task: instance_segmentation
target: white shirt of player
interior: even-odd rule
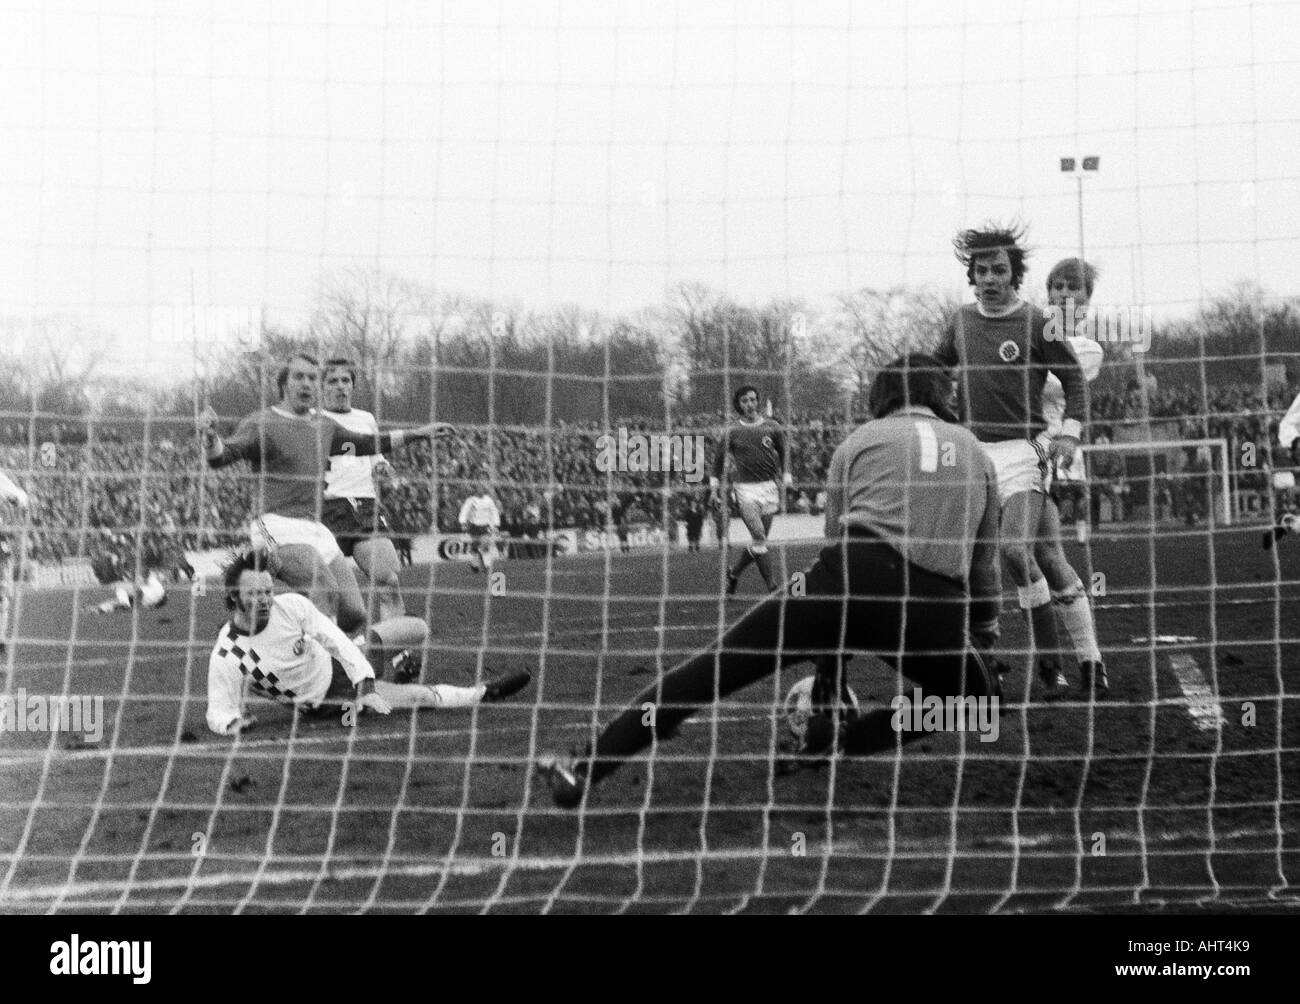
[[[229,620],[222,627],[209,660],[207,726],[215,733],[226,735],[242,716],[245,690],[281,702],[315,707],[325,697],[333,677],[331,657],[339,661],[354,684],[374,676],[374,671],[356,645],[303,595],[289,593],[275,596],[267,626],[253,636],[237,632]]]
[[[383,459],[382,454],[367,456],[345,454],[331,457],[325,477],[324,499],[372,499],[376,497],[374,485],[374,466]],[[373,414],[364,410],[354,408],[345,413],[322,410],[322,414],[332,419],[351,432],[366,435],[377,435],[380,430]]]
[[[1278,430],[1278,438],[1281,446],[1289,449],[1300,435],[1300,395],[1297,396],[1280,422]]]
[[[496,528],[500,526],[501,519],[499,510],[492,496],[486,493],[481,495],[471,496],[465,500],[460,511],[458,519],[458,523],[474,526]]]
[[[1042,394],[1042,411],[1046,426],[1046,435],[1053,438],[1061,433],[1065,407],[1065,391],[1060,381],[1054,374],[1048,373]],[[1099,375],[1104,359],[1103,349],[1096,341],[1078,336],[1071,336],[1067,339],[1074,350],[1085,380],[1090,383]],[[1081,450],[1076,453],[1071,468],[1064,473],[1067,479],[1082,476]]]
[[[4,472],[0,471],[0,500],[15,504],[20,508],[26,508],[29,502],[28,494],[11,480]]]

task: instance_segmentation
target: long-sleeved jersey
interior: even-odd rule
[[[1278,430],[1278,439],[1280,445],[1289,449],[1300,435],[1300,395],[1297,396],[1280,422]]]
[[[1019,306],[1000,316],[986,316],[976,304],[963,305],[954,317],[935,356],[946,366],[958,368],[959,405],[962,418],[981,441],[992,442],[1034,437],[1046,427],[1042,409],[1042,392],[1049,371],[1059,378],[1066,394],[1062,432],[1079,437],[1084,417],[1084,379],[1073,350],[1065,340],[1045,337],[1048,321],[1041,310],[1023,301]]]
[[[211,731],[227,735],[242,716],[246,688],[261,696],[284,703],[316,706],[326,695],[333,678],[332,659],[337,659],[354,684],[374,676],[374,671],[357,646],[304,596],[290,593],[275,596],[268,624],[254,636],[237,631],[229,620],[221,627],[209,661],[207,723]]]
[[[929,571],[964,583],[970,580],[972,587],[997,584],[996,557],[1000,510],[996,471],[990,458],[968,430],[938,419],[930,409],[914,408],[868,422],[853,431],[833,453],[827,476],[826,536],[832,539],[841,536],[846,526],[859,526],[877,533],[909,561]],[[988,595],[972,597],[996,608],[996,589]],[[983,565],[983,575],[971,576],[975,563]]]
[[[744,484],[779,480],[784,473],[786,456],[785,437],[781,426],[771,419],[764,418],[753,424],[740,422],[727,428],[717,451],[713,466],[713,477],[721,479],[725,468],[726,458],[730,453],[734,471],[731,481]]]
[[[330,456],[329,468],[325,475],[325,499],[375,499],[374,476],[375,464],[383,459],[382,454],[366,455],[349,451]],[[379,426],[373,414],[364,410],[354,408],[347,412],[323,410],[322,414],[336,422],[351,433],[373,437],[379,436]]]
[[[384,452],[392,447],[389,434],[363,434],[351,432],[323,414],[299,416],[271,406],[254,413],[243,420],[229,439],[223,439],[223,452],[208,461],[210,467],[219,468],[247,459],[261,476],[258,512],[318,521],[325,471],[331,456],[350,450],[362,456]]]

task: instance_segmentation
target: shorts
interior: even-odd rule
[[[330,530],[324,524],[304,519],[288,517],[275,514],[266,514],[252,521],[249,528],[250,539],[254,547],[273,552],[280,547],[292,545],[304,545],[312,547],[327,565],[337,558],[343,558],[343,553]]]
[[[325,500],[322,510],[321,520],[325,527],[331,531],[342,553],[351,558],[355,545],[359,542],[388,535],[390,529],[382,509],[375,499],[350,499],[338,498]]]
[[[779,498],[777,485],[775,481],[767,481],[751,483],[738,483],[733,486],[738,504],[743,508],[757,507],[761,516],[775,515],[779,510]]]
[[[980,444],[993,462],[997,476],[1000,501],[1003,507],[1012,496],[1025,492],[1047,493],[1049,468],[1046,435],[1041,435],[1035,439],[1018,439]]]
[[[356,689],[342,664],[337,659],[331,658],[331,681],[326,693],[317,704],[295,704],[296,711],[309,717],[323,717],[335,715],[342,705],[356,702]]]
[[[1273,486],[1275,490],[1282,491],[1286,491],[1293,490],[1296,486],[1296,478],[1294,472],[1290,471],[1276,471],[1273,475]]]

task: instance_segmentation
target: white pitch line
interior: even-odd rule
[[[193,756],[208,753],[230,754],[266,748],[295,748],[339,742],[388,741],[410,739],[410,730],[379,732],[360,732],[353,737],[341,729],[330,734],[289,736],[258,739],[242,739],[236,751],[230,739],[130,747],[111,747],[54,752],[53,757],[60,761],[97,758],[112,755],[116,757],[147,756]],[[481,724],[476,728],[419,730],[416,738],[425,739],[459,737],[471,734],[529,734],[533,728],[528,725],[509,727],[488,727]],[[43,751],[24,754],[0,755],[0,768],[42,763],[51,757]],[[761,715],[717,716],[718,723],[766,721],[769,716]],[[681,727],[706,726],[713,722],[712,716],[700,715],[682,722]],[[591,730],[591,722],[573,722],[558,727],[570,731]]]
[[[1195,659],[1187,653],[1170,654],[1170,664],[1178,683],[1186,698],[1189,713],[1197,727],[1203,730],[1217,729],[1225,723],[1224,715],[1217,699],[1202,673]]]
[[[0,903],[40,902],[53,899],[77,899],[102,894],[116,897],[125,892],[214,889],[230,885],[255,882],[260,887],[316,882],[322,876],[319,867],[308,870],[279,869],[265,872],[227,872],[196,876],[177,876],[132,881],[102,880],[11,889]],[[329,881],[374,880],[386,877],[430,877],[448,874],[470,877],[501,871],[545,872],[571,868],[575,862],[571,856],[524,856],[517,858],[474,858],[451,862],[333,865],[325,873]],[[789,856],[788,846],[744,847],[704,851],[648,851],[580,857],[576,862],[583,867],[628,867],[687,863],[781,859]],[[886,860],[891,856],[890,845],[882,841],[870,844],[856,838],[826,843],[818,841],[807,844],[807,858],[849,856]],[[892,856],[910,858],[949,852],[949,838],[895,839]],[[1175,843],[1206,837],[1202,830],[1188,830],[1143,835],[1125,830],[1110,835],[1113,841],[1139,845],[1145,842]],[[1076,852],[1076,837],[1067,833],[1021,837],[1021,845],[1036,848],[1059,846],[1067,856]],[[1252,837],[1281,838],[1294,830],[1241,828],[1216,836],[1219,844]],[[985,852],[980,857],[995,856]]]

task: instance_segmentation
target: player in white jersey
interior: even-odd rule
[[[15,593],[15,550],[8,533],[4,532],[7,523],[12,523],[16,529],[25,519],[24,515],[30,504],[30,498],[27,492],[12,481],[4,472],[0,471],[0,655],[5,654],[10,637],[12,609]],[[3,511],[12,507],[13,518],[6,517]]]
[[[1078,575],[1065,556],[1061,540],[1060,512],[1050,494],[1042,506],[1033,558],[1050,587],[1056,615],[1075,652],[1084,689],[1100,695],[1108,690],[1108,679],[1097,641],[1095,624],[1087,591]],[[1073,348],[1086,382],[1092,382],[1099,374],[1104,359],[1100,344],[1084,336],[1090,329],[1087,323],[1089,306],[1097,275],[1095,267],[1074,257],[1058,261],[1047,277],[1048,304],[1054,320],[1061,321],[1061,334]],[[1042,408],[1048,436],[1055,437],[1061,430],[1065,409],[1065,391],[1055,375],[1049,374],[1042,393]],[[1081,449],[1068,467],[1058,463],[1056,478],[1084,478]]]
[[[471,568],[478,572],[492,565],[493,540],[501,524],[500,511],[486,485],[480,485],[476,494],[472,495],[465,500],[458,515],[458,522],[462,531],[471,536],[470,551]]]
[[[532,674],[519,671],[473,687],[388,683],[376,679],[375,665],[386,659],[393,640],[381,636],[382,625],[372,629],[369,659],[334,623],[302,595],[289,593],[277,595],[262,552],[249,550],[237,556],[224,570],[225,600],[232,616],[221,628],[209,660],[206,720],[210,731],[231,736],[252,728],[257,722],[244,703],[248,693],[293,706],[305,713],[343,712],[346,704],[355,713],[389,714],[393,708],[458,708],[501,699],[527,686]],[[428,629],[414,618],[397,618],[420,633],[418,641],[408,635],[396,644],[424,646]]]
[[[1298,394],[1279,423],[1277,432],[1279,445],[1284,449],[1290,450],[1293,458],[1300,460],[1300,394]],[[1263,541],[1265,548],[1270,548],[1274,541],[1289,533],[1300,533],[1300,516],[1289,513],[1281,517],[1275,529],[1266,532]]]
[[[331,531],[345,556],[351,557],[374,589],[380,619],[406,614],[399,579],[399,558],[392,540],[387,536],[388,524],[376,494],[375,476],[392,471],[382,454],[363,455],[347,450],[331,457],[326,475],[321,520]],[[350,432],[371,436],[379,436],[379,427],[373,413],[351,406],[355,385],[355,369],[347,359],[333,358],[325,361],[323,384],[323,413]]]

